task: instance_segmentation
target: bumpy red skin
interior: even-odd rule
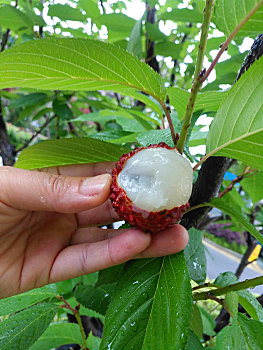
[[[139,147],[132,151],[124,155],[120,158],[113,171],[113,179],[111,188],[112,192],[110,199],[117,214],[132,226],[137,227],[145,232],[155,233],[163,230],[179,222],[179,221],[189,206],[189,203],[169,210],[164,210],[157,212],[150,212],[136,207],[128,197],[126,193],[118,184],[117,179],[119,174],[122,170],[127,160],[143,149],[150,148],[156,148],[163,147],[169,149],[175,149],[170,147],[166,143],[162,142],[161,143],[148,146],[149,147]]]

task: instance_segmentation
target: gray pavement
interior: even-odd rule
[[[223,272],[230,271],[235,272],[241,258],[241,255],[224,248],[206,239],[203,242],[205,246],[206,250],[207,266],[207,275],[209,279],[215,279],[219,274]],[[254,262],[247,266],[240,277],[240,281],[247,279],[249,279],[263,275],[262,263],[258,262]],[[251,293],[252,292],[256,294],[263,294],[263,285],[251,289]]]

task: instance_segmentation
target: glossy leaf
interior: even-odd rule
[[[198,283],[205,281],[206,277],[206,258],[205,253],[204,246],[202,242],[203,233],[195,228],[191,228],[189,231],[189,241],[185,249],[186,262],[191,279]]]
[[[48,39],[34,40],[14,47],[0,54],[0,88],[21,87],[27,87],[56,90],[104,90],[123,91],[127,88],[132,88],[146,93],[162,100],[165,98],[165,87],[161,77],[146,64],[140,61],[132,55],[116,46],[104,43],[100,41],[68,38],[59,38],[54,39]]]
[[[51,284],[46,286],[28,291],[28,292],[13,296],[4,299],[0,299],[0,316],[7,315],[27,308],[35,304],[47,299],[54,298],[58,294],[57,289],[55,284]]]
[[[203,308],[199,306],[198,307],[200,311],[203,326],[203,330],[204,334],[206,334],[210,336],[212,336],[216,334],[214,330],[216,324],[215,321],[208,311],[207,311]]]
[[[263,59],[253,64],[250,68],[240,79],[230,91],[217,113],[210,129],[207,141],[207,153],[235,158],[256,169],[263,170],[263,103],[262,99],[263,79]]]
[[[101,314],[101,315],[105,315],[110,302],[114,293],[116,285],[114,282],[110,284],[102,285],[98,286],[84,285],[77,285],[75,292],[75,298],[84,306]]]
[[[26,169],[32,169],[63,165],[100,162],[105,161],[117,161],[123,153],[127,152],[128,149],[111,143],[91,138],[74,138],[70,139],[65,139],[45,141],[37,144],[22,151],[16,163],[16,167]]]
[[[0,350],[25,350],[29,348],[41,335],[46,329],[54,317],[58,309],[57,305],[46,303],[42,303],[29,308],[17,313],[5,320],[0,323]]]
[[[198,338],[192,331],[189,331],[189,333],[187,339],[186,350],[203,350],[203,347]]]
[[[191,329],[200,340],[203,336],[203,325],[200,310],[196,304],[194,302],[192,306],[192,311],[191,322],[190,327]]]
[[[247,290],[243,290],[238,292],[239,297],[239,301],[240,303],[246,311],[252,318],[261,322],[263,322],[263,310],[262,306],[251,292]]]
[[[73,323],[59,323],[50,325],[33,346],[31,346],[29,350],[49,350],[60,346],[66,344],[77,344],[82,345],[83,341],[81,335],[80,330],[78,325]]]
[[[144,350],[161,349],[168,349],[183,348],[186,342],[186,338],[190,323],[192,303],[191,298],[191,290],[183,253],[180,253],[176,255],[159,258],[138,260],[130,266],[120,281],[118,285],[112,301],[107,312],[104,333],[100,350],[108,349],[115,350],[123,349],[130,350],[135,348]]]
[[[217,335],[216,344],[216,349],[219,350],[262,350],[262,342],[261,335],[263,331],[263,323],[248,318],[242,314],[238,314],[234,319],[231,325],[226,327]]]
[[[242,0],[244,1],[236,0],[231,1],[227,0],[216,0],[214,10],[213,22],[214,22],[219,30],[223,32],[228,36],[242,20],[255,6],[260,0]],[[263,7],[261,7],[249,20],[240,30],[237,34],[237,37],[254,36],[258,35],[262,31],[263,21]]]

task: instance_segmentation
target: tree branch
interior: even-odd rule
[[[253,288],[259,285],[263,284],[263,276],[260,276],[252,279],[248,279],[244,281],[229,285],[230,286],[223,287],[216,289],[211,290],[207,292],[195,293],[193,295],[193,299],[194,301],[207,299],[207,295],[220,296],[232,291],[238,291],[243,290],[249,288]]]

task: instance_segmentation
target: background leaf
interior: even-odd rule
[[[82,344],[82,339],[79,327],[77,324],[71,323],[61,323],[55,324],[50,325],[33,346],[30,347],[30,350],[49,350],[62,345],[69,344]]]
[[[55,284],[51,284],[46,286],[28,291],[28,292],[2,299],[0,299],[0,316],[8,315],[29,307],[39,302],[49,299],[54,298],[58,294],[57,289]]]
[[[58,305],[47,303],[42,303],[21,311],[5,320],[0,323],[0,350],[25,350],[29,348],[40,336],[46,329],[54,317],[58,309]]]

